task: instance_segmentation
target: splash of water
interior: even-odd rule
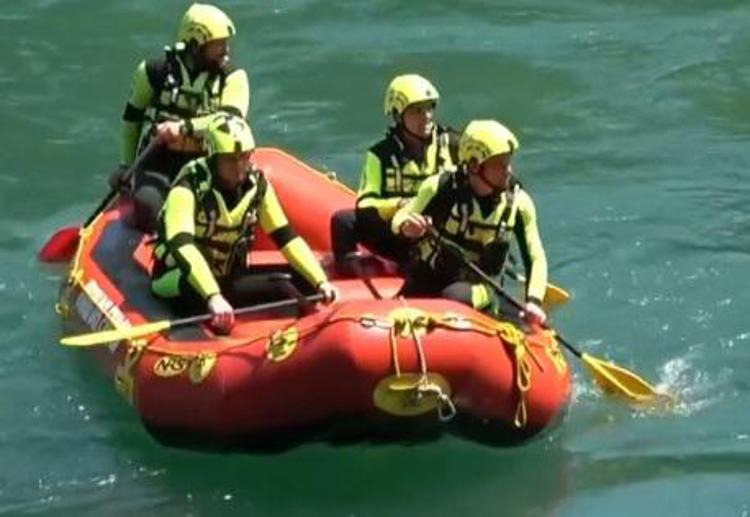
[[[732,373],[731,369],[726,368],[713,375],[696,367],[699,363],[696,350],[692,350],[687,356],[674,358],[666,362],[660,369],[659,381],[656,387],[660,392],[669,393],[675,398],[675,402],[671,405],[671,413],[683,416],[689,416],[719,402],[723,396],[723,391],[719,388],[727,384]]]

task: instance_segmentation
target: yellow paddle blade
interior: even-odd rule
[[[108,330],[65,337],[61,339],[60,343],[69,346],[80,346],[78,347],[106,344],[127,339],[132,339],[159,332],[169,329],[172,323],[169,320],[158,321],[126,328]]]
[[[562,288],[552,283],[548,283],[546,289],[544,299],[542,304],[545,311],[553,310],[568,303],[570,299],[570,296],[568,292]]]
[[[566,290],[552,283],[548,283],[544,294],[543,307],[546,311],[553,310],[569,302],[570,296]],[[527,283],[526,277],[515,270],[508,269],[504,272],[511,278],[523,284]]]
[[[581,359],[596,381],[604,391],[625,397],[637,403],[646,403],[672,401],[673,399],[670,395],[659,392],[647,382],[629,370],[583,353]]]

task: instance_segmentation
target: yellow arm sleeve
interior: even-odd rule
[[[131,165],[134,160],[136,149],[142,126],[142,121],[133,120],[137,117],[128,116],[129,111],[141,112],[142,119],[142,113],[151,103],[153,99],[154,93],[147,76],[146,69],[146,62],[142,61],[137,67],[133,77],[131,92],[126,109],[126,114],[123,118],[122,126],[121,147],[121,163],[125,165]]]
[[[542,243],[538,227],[535,207],[531,197],[524,191],[520,191],[519,196],[519,204],[518,211],[521,218],[523,232],[522,237],[523,242],[518,242],[522,253],[527,256],[528,268],[527,299],[536,299],[540,301],[544,300],[548,277],[548,269],[546,256]]]
[[[437,193],[439,185],[440,175],[434,175],[429,177],[421,184],[416,196],[410,199],[407,204],[398,210],[393,217],[391,224],[392,232],[399,235],[401,227],[410,214],[418,213],[421,214]]]
[[[241,69],[237,69],[228,76],[223,90],[221,94],[221,99],[220,108],[232,108],[240,113],[243,118],[247,118],[249,110],[250,94],[249,83],[247,73]]]
[[[249,92],[249,84],[246,72],[241,69],[237,69],[228,76],[221,94],[221,99],[219,110],[225,110],[246,119],[248,113],[250,93]],[[191,118],[190,122],[193,132],[201,135],[207,128],[210,122],[215,116],[215,112],[207,115]]]
[[[206,260],[194,243],[195,227],[194,215],[195,199],[193,192],[189,188],[182,186],[176,186],[170,190],[165,203],[164,212],[165,238],[170,252],[188,281],[205,300],[221,291],[218,284]]]
[[[368,151],[366,157],[358,191],[356,205],[357,209],[375,208],[382,219],[387,221],[392,218],[395,213],[402,198],[397,197],[387,198],[382,198],[382,165],[380,159],[373,153]]]
[[[292,230],[275,193],[269,182],[266,189],[265,195],[261,204],[259,220],[262,228],[268,233],[279,246],[283,255],[298,272],[312,285],[316,287],[321,283],[327,281],[327,277],[315,256],[305,241]]]

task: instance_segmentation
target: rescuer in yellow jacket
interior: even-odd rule
[[[167,47],[163,57],[140,62],[134,74],[132,89],[123,114],[121,165],[109,181],[115,187],[125,180],[125,172],[140,152],[155,138],[162,144],[149,154],[136,172],[134,180],[135,225],[143,231],[149,232],[155,229],[156,219],[170,185],[177,173],[187,162],[204,154],[200,135],[213,114],[221,110],[246,118],[249,106],[249,86],[246,71],[232,67],[229,61],[229,39],[235,35],[235,25],[224,12],[212,5],[195,3],[188,8],[181,21],[175,46]]]
[[[271,184],[267,182],[262,172],[251,165],[249,159],[255,144],[249,127],[244,120],[233,115],[218,114],[210,123],[206,131],[208,157],[189,162],[179,173],[168,195],[159,220],[158,238],[154,253],[156,260],[152,282],[152,290],[156,296],[173,301],[178,306],[197,312],[207,309],[214,315],[213,324],[219,331],[228,332],[233,324],[233,305],[259,303],[287,296],[279,283],[267,275],[251,271],[247,266],[247,256],[257,224],[267,232],[299,275],[301,290],[318,290],[329,303],[339,296],[336,288],[329,283],[323,270],[306,243],[290,226]]]
[[[461,137],[458,154],[459,170],[431,177],[422,184],[416,197],[398,211],[392,219],[392,232],[413,240],[420,239],[417,245],[417,264],[406,280],[401,293],[406,296],[439,296],[463,302],[479,310],[489,309],[493,302],[493,292],[463,267],[460,261],[435,239],[425,234],[431,226],[443,238],[459,246],[465,255],[492,276],[502,274],[514,236],[525,266],[528,280],[526,295],[525,314],[528,320],[543,323],[547,317],[541,306],[547,283],[547,263],[538,228],[535,206],[531,198],[514,177],[511,165],[512,154],[519,146],[517,138],[504,126],[493,120],[480,120],[469,123]]]
[[[391,117],[394,123],[387,131],[386,136],[367,151],[357,196],[355,209],[338,211],[332,220],[331,229],[335,257],[339,266],[346,268],[347,258],[353,256],[358,244],[362,243],[373,252],[403,264],[408,259],[409,243],[390,232],[390,222],[395,212],[417,193],[419,186],[426,178],[454,168],[454,158],[451,151],[455,146],[452,132],[436,124],[435,117],[439,93],[430,80],[415,74],[407,74],[395,77],[388,86],[385,97],[384,108],[386,116]]]

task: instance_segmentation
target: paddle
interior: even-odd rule
[[[60,340],[61,344],[69,346],[82,347],[100,345],[129,339],[133,339],[175,328],[208,321],[214,317],[211,313],[174,320],[164,320],[152,322],[125,328],[100,331],[65,337]],[[323,299],[323,294],[315,294],[301,299],[295,298],[240,308],[234,311],[235,316],[292,306],[305,302],[314,303]]]
[[[43,262],[66,262],[70,260],[76,251],[79,241],[81,228],[86,228],[102,211],[106,209],[119,193],[119,189],[115,186],[110,191],[86,220],[82,227],[69,226],[58,229],[46,242],[38,254],[38,259]],[[128,182],[134,173],[160,143],[155,139],[149,143],[123,175],[123,183]]]
[[[602,360],[580,351],[566,340],[562,335],[555,331],[556,339],[569,351],[576,357],[582,361],[602,389],[607,392],[623,396],[631,401],[641,403],[662,400],[671,400],[671,396],[658,393],[655,388],[634,373],[613,363]],[[441,236],[433,229],[429,227],[428,232],[442,247],[454,254],[472,271],[484,282],[494,288],[501,297],[520,311],[524,310],[523,306],[506,292],[498,282],[486,273],[468,258],[460,247]]]

